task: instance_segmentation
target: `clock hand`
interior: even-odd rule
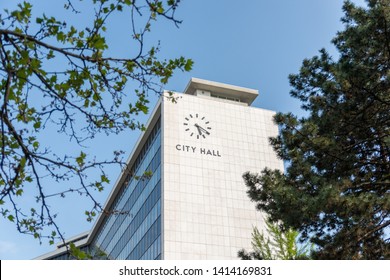
[[[210,135],[210,133],[205,129],[200,126],[198,126],[198,129],[202,130],[202,131],[208,135]]]
[[[195,126],[198,130],[199,135],[202,135],[201,129],[199,125],[195,124]]]

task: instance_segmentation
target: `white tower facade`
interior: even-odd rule
[[[242,176],[245,171],[259,172],[266,167],[283,170],[283,163],[277,157],[269,143],[269,137],[277,136],[278,128],[273,122],[273,111],[250,107],[251,102],[255,99],[258,93],[254,90],[218,83],[197,79],[192,79],[183,94],[173,94],[177,101],[174,103],[167,99],[162,102],[162,212],[163,259],[237,259],[237,252],[243,248],[250,248],[253,226],[263,229],[264,217],[255,207],[248,197]]]

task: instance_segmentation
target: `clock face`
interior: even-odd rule
[[[197,113],[193,114],[189,114],[186,118],[185,116],[185,120],[183,124],[185,128],[185,131],[188,132],[191,137],[196,137],[197,139],[204,138],[205,138],[210,135],[211,127],[209,122],[204,116]]]

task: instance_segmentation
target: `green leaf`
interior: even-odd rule
[[[20,166],[21,168],[25,167],[26,161],[26,157],[22,157],[20,161]]]
[[[126,63],[126,67],[129,72],[132,73],[134,72],[134,68],[136,67],[136,63],[135,62],[131,60],[132,61],[127,61]]]
[[[54,52],[55,51],[50,50],[47,55],[46,58],[49,60],[54,58],[55,57]],[[56,80],[53,81],[53,77],[57,78],[57,76],[55,75],[53,75],[50,80],[52,83],[56,82]]]
[[[95,92],[93,95],[93,100],[95,101],[99,101],[100,99],[100,98],[99,94]]]
[[[92,256],[81,250],[80,248],[76,247],[74,243],[71,243],[69,244],[70,248],[70,253],[74,258],[79,260],[92,259]]]
[[[56,36],[58,41],[64,42],[66,38],[66,35],[62,32],[58,32]]]
[[[85,162],[84,163],[86,156],[87,155],[83,152],[81,152],[79,156],[79,157],[76,158],[76,161],[80,168],[84,166]]]
[[[184,67],[185,71],[191,71],[193,66],[193,61],[190,59],[188,59]]]
[[[35,129],[39,129],[41,127],[41,123],[42,122],[39,121],[35,122],[33,126]]]
[[[40,142],[36,141],[34,143],[33,141],[33,146],[35,150],[39,148],[39,143]]]
[[[106,183],[110,183],[110,181],[105,175],[101,175],[101,181]]]
[[[94,38],[92,45],[93,48],[100,50],[106,49],[107,47],[106,42],[105,44],[105,39],[102,37],[96,37],[98,38]]]
[[[18,189],[15,194],[17,195],[15,196],[21,196],[23,193],[23,189]]]
[[[137,102],[136,105],[136,107],[137,109],[145,114],[149,113],[148,112],[148,107],[142,103],[141,102]]]

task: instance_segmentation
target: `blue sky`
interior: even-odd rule
[[[165,87],[170,90],[183,91],[190,78],[194,77],[251,88],[258,89],[260,94],[253,106],[278,111],[300,114],[299,103],[289,96],[290,87],[288,81],[289,74],[298,72],[303,59],[315,56],[320,48],[325,48],[336,58],[337,54],[330,42],[337,32],[343,28],[340,19],[342,14],[342,0],[251,0],[183,0],[177,12],[177,18],[184,20],[179,29],[171,24],[156,22],[149,38],[150,42],[161,42],[161,56],[170,57],[184,56],[193,59],[195,63],[191,73],[177,73]],[[30,259],[54,249],[44,240],[42,246],[32,237],[19,234],[13,224],[6,220],[0,218],[0,259]],[[89,229],[93,225],[85,221],[83,203],[89,204],[84,200],[75,201],[70,197],[53,202],[59,214],[58,221],[67,238]],[[129,154],[139,135],[137,132],[126,132],[119,136],[102,136],[89,146],[89,152],[98,152],[103,156],[108,141]],[[49,15],[53,7],[46,6],[53,1],[32,1],[38,9],[43,9]],[[119,53],[124,51],[120,40],[121,36],[109,36]],[[1,1],[0,6],[1,11],[7,4],[8,8],[20,1]],[[120,172],[116,169],[110,169],[112,186]],[[110,190],[108,187],[105,192],[97,195],[103,204]],[[117,28],[113,35],[119,35],[122,29],[120,20],[116,21]],[[155,103],[158,96],[151,96],[151,108]],[[364,0],[355,0],[351,2],[364,6]],[[56,139],[49,139],[55,146]],[[65,151],[69,147],[61,146]]]

